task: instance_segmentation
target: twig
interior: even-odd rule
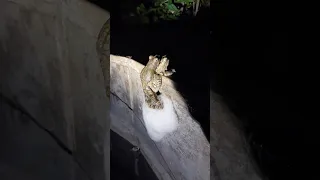
[[[200,0],[196,0],[194,0],[193,3],[193,8],[194,16],[196,16],[199,10],[200,2]],[[196,5],[195,2],[195,1],[196,1]]]

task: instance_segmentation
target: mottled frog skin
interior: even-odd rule
[[[158,98],[156,93],[160,90],[162,83],[162,76],[168,76],[172,75],[175,71],[176,70],[167,71],[168,63],[169,65],[169,60],[165,57],[162,58],[160,62],[156,56],[149,56],[149,60],[147,64],[142,70],[140,74],[140,77],[145,97],[145,100],[148,106],[153,109],[163,109],[163,104]]]
[[[177,71],[174,70],[176,69],[168,70],[167,70],[169,63],[169,59],[165,56],[163,56],[161,60],[159,65],[156,70],[157,73],[163,76],[170,76]]]

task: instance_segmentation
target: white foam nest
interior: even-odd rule
[[[164,108],[160,110],[153,109],[149,108],[145,102],[145,100],[142,107],[143,115],[144,122],[148,133],[150,137],[153,141],[159,141],[164,137],[170,133],[176,130],[178,126],[178,121],[176,113],[175,113],[172,101],[167,97],[163,95],[158,96],[163,103],[164,107]]]

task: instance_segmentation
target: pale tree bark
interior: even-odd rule
[[[199,10],[200,4],[200,0],[194,0],[193,3],[193,15],[196,16]]]

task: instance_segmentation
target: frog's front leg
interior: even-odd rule
[[[157,93],[159,90],[162,84],[162,76],[158,74],[154,74],[152,80],[150,82],[149,81],[147,85],[153,90],[153,92]]]
[[[174,70],[176,69],[171,69],[173,70],[167,70],[162,73],[162,75],[166,77],[170,76],[177,71]]]

